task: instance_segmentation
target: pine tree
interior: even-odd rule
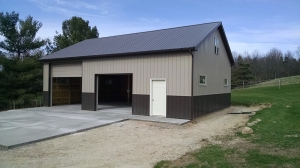
[[[254,79],[254,78],[250,70],[250,64],[239,62],[238,63],[238,68],[237,70],[233,72],[232,77],[232,88],[238,87],[237,86],[242,84],[244,81],[244,84],[248,84],[250,80]]]
[[[0,13],[0,35],[4,35],[4,40],[0,42],[0,49],[5,50],[5,53],[0,52],[0,110],[7,109],[13,101],[17,105],[25,107],[32,103],[33,100],[41,96],[42,88],[42,65],[38,59],[43,55],[42,51],[37,50],[46,43],[45,41],[35,37],[42,24],[42,23],[33,19],[30,15],[24,20],[20,20],[18,13],[13,12],[11,13]]]
[[[19,18],[19,14],[14,12],[10,13],[6,12],[6,14],[5,15],[2,11],[0,14],[0,35],[4,36],[5,38],[4,40],[0,42],[0,49],[3,49],[9,52],[11,55],[16,56],[16,59],[19,60],[23,59],[23,57],[28,56],[30,51],[34,50],[41,47],[45,45],[45,41],[40,39],[36,37],[38,30],[42,27],[42,23],[33,19],[33,17],[29,16],[24,20],[20,20]]]

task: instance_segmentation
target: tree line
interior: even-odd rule
[[[42,22],[35,20],[29,15],[24,19],[20,19],[18,13],[14,12],[0,12],[0,34],[4,39],[0,41],[0,110],[8,109],[13,106],[20,107],[26,107],[26,105],[31,104],[33,100],[42,99],[42,83],[43,68],[38,58],[77,43],[86,39],[94,38],[98,38],[99,34],[96,26],[91,27],[88,20],[85,20],[80,17],[74,16],[62,22],[62,33],[54,32],[53,39],[43,39],[37,37],[37,33],[42,27]],[[300,75],[300,45],[295,52],[286,51],[285,53],[275,48],[264,54],[257,51],[250,54],[247,52],[241,54],[233,52],[235,64],[232,68],[232,84],[233,88],[242,82],[247,82],[279,78],[287,76]]]
[[[42,39],[36,35],[42,27],[42,22],[33,19],[33,17],[29,15],[24,19],[19,19],[19,14],[13,11],[13,12],[0,13],[0,34],[4,39],[0,41],[0,111],[14,107],[19,108],[29,107],[33,100],[42,99],[43,71],[43,67],[39,60],[43,56],[77,43],[86,39],[94,38],[98,38],[99,34],[96,26],[92,27],[89,25],[89,21],[84,20],[80,17],[75,16],[62,22],[62,33],[54,32],[53,39]]]
[[[284,53],[280,50],[276,48],[271,49],[270,51],[265,54],[258,51],[255,51],[251,54],[246,51],[242,54],[234,52],[233,53],[235,64],[232,68],[232,88],[238,87],[243,82],[245,83],[262,81],[279,78],[291,76],[300,75],[300,44],[297,49],[293,52],[291,51],[287,51]]]

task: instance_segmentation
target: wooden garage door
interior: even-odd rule
[[[52,67],[52,77],[82,77],[82,64],[80,63],[69,63],[67,64],[53,64]]]

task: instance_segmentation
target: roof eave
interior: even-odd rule
[[[224,46],[229,58],[231,66],[232,66],[234,65],[234,61],[232,53],[227,39],[224,28],[223,29],[222,23],[218,28],[219,31],[223,42]]]
[[[51,59],[43,58],[43,57],[39,59],[41,62],[50,62],[57,61],[74,60],[83,59],[100,58],[104,57],[119,56],[128,56],[133,55],[146,54],[159,53],[176,52],[186,51],[191,52],[189,51],[194,51],[197,49],[194,47],[189,47],[187,48],[173,49],[165,50],[147,51],[138,52],[124,53],[111,54],[101,55],[82,56],[71,57],[65,58],[49,58]]]

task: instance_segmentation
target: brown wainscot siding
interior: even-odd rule
[[[192,101],[192,97],[190,96],[172,96],[168,95],[167,98],[167,118],[172,118],[187,119],[191,119]]]
[[[82,110],[96,111],[97,110],[96,107],[96,100],[95,93],[86,93],[82,92]]]
[[[135,115],[144,115],[149,116],[150,114],[150,108],[149,110],[150,104],[150,97],[149,95],[133,94],[132,95],[132,114]]]
[[[203,115],[219,110],[229,107],[231,104],[231,93],[226,93],[222,94],[205,95],[199,96],[193,96],[193,105],[192,118],[196,118]]]

